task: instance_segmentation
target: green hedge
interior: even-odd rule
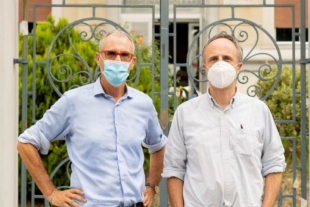
[[[270,95],[265,101],[272,113],[275,120],[293,120],[293,89],[294,87],[297,93],[301,91],[300,77],[301,77],[300,69],[295,69],[295,85],[293,85],[292,79],[293,77],[292,68],[287,66],[283,67],[280,75],[279,80],[274,90]],[[279,131],[281,137],[296,137],[296,148],[297,162],[301,161],[300,160],[301,150],[300,132],[301,134],[301,97],[300,93],[295,95],[296,101],[296,106],[295,104],[296,114],[296,122],[291,124],[278,123],[276,124]],[[275,77],[270,80],[266,81],[258,80],[258,85],[262,90],[262,98],[269,92],[275,81]],[[291,162],[293,147],[293,143],[290,141],[283,141],[287,163],[290,164]],[[268,73],[262,73],[263,77],[269,78],[275,76],[278,70],[274,68]],[[308,126],[308,112],[306,113],[307,119],[307,128]]]

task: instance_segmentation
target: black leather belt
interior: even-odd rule
[[[144,207],[143,203],[141,202],[134,204],[129,207]]]

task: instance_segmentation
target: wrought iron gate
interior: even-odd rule
[[[169,131],[170,121],[174,111],[180,102],[180,96],[176,73],[179,68],[186,68],[189,88],[187,92],[191,97],[205,92],[207,80],[201,66],[201,47],[208,38],[218,32],[224,31],[233,35],[245,46],[244,67],[238,78],[238,82],[249,96],[256,96],[262,100],[267,100],[278,85],[284,65],[288,65],[292,70],[292,85],[297,87],[292,87],[292,113],[289,119],[275,121],[279,124],[294,124],[300,121],[300,137],[282,137],[282,140],[290,142],[292,147],[289,185],[284,192],[283,185],[276,205],[281,206],[285,200],[290,200],[291,206],[298,206],[298,198],[301,197],[301,206],[305,206],[307,199],[306,139],[307,135],[306,98],[306,64],[310,62],[306,57],[306,17],[305,13],[306,1],[300,0],[300,23],[299,32],[295,32],[295,17],[296,7],[292,4],[268,4],[267,0],[255,1],[237,1],[241,4],[225,4],[228,0],[221,4],[211,2],[220,2],[215,0],[172,0],[168,1],[152,0],[123,0],[121,4],[109,5],[69,4],[64,0],[59,4],[35,4],[33,11],[33,30],[28,36],[32,38],[32,69],[32,79],[28,79],[27,61],[20,61],[23,65],[22,116],[22,131],[28,127],[27,120],[31,120],[30,126],[36,121],[35,111],[37,107],[36,71],[43,67],[47,72],[49,83],[56,94],[61,95],[64,91],[78,86],[69,82],[78,77],[78,85],[94,82],[99,74],[99,67],[90,67],[70,40],[74,28],[79,25],[87,26],[87,31],[82,29],[79,33],[81,39],[85,42],[97,41],[106,29],[107,25],[126,31],[124,27],[113,21],[99,16],[99,10],[103,8],[109,9],[114,8],[133,11],[138,15],[137,11],[142,11],[151,17],[150,33],[152,58],[147,62],[141,61],[141,51],[136,46],[137,64],[135,75],[129,81],[135,87],[139,79],[141,68],[145,67],[152,71],[152,98],[160,97],[160,123],[166,135]],[[44,59],[37,59],[36,55],[38,50],[36,30],[37,20],[36,21],[37,10],[44,7],[57,8],[86,8],[92,11],[90,17],[78,19],[61,28],[58,34],[53,39]],[[256,19],[245,15],[244,11],[250,9],[258,9],[271,11],[276,8],[286,8],[290,10],[292,15],[291,19],[292,23],[291,33],[292,37],[299,37],[298,44],[300,48],[297,55],[295,54],[296,46],[295,38],[291,40],[290,60],[284,60],[280,47],[274,36],[274,32],[262,27],[260,22],[256,22]],[[178,48],[178,37],[177,28],[180,21],[184,21],[184,11],[194,11],[196,15],[195,31],[188,41],[188,51],[183,51]],[[72,48],[71,53],[65,52],[58,54],[53,53],[58,37],[63,34],[67,35]],[[27,207],[27,174],[25,166],[21,165],[21,207]],[[74,71],[70,65],[63,65],[59,63],[56,68],[55,62],[63,56],[69,56],[77,60],[83,67],[84,71]],[[160,89],[154,87],[156,79],[156,70],[155,51],[156,45],[155,38],[160,41],[160,69],[159,73]],[[168,199],[165,180],[163,179],[160,186],[160,206],[168,206]],[[32,182],[31,193],[31,206],[35,206],[37,200],[44,200],[44,196],[37,192],[34,182]],[[261,93],[261,87],[255,82],[275,80],[266,94]],[[51,172],[51,179],[60,167],[69,163],[67,157]],[[262,40],[272,48],[270,54],[261,48]],[[300,82],[296,81],[296,70],[300,70]],[[185,53],[186,60],[178,58],[180,53]],[[300,107],[300,113],[296,113],[296,106]],[[32,86],[29,90],[27,84],[32,81]],[[24,51],[28,51],[28,46],[26,42]],[[300,102],[296,101],[296,96],[300,96]],[[45,207],[50,205],[45,199]],[[267,60],[262,62],[261,55]],[[274,74],[265,77],[264,74]],[[250,81],[253,76],[256,81]],[[96,24],[89,23],[96,20]],[[62,78],[55,73],[62,74]],[[31,98],[31,105],[27,100]],[[300,178],[301,184],[297,185]],[[155,31],[158,26],[159,31]],[[255,2],[251,4],[246,2]]]

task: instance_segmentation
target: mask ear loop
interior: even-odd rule
[[[202,66],[205,70],[206,68],[210,69],[210,67],[209,67],[205,64],[203,64]]]
[[[100,59],[104,62],[103,58],[100,52],[99,53]]]
[[[239,62],[234,65],[232,66],[234,67],[240,64],[240,62]]]
[[[102,74],[103,71],[104,65],[104,59],[102,57],[100,52],[99,51],[99,56],[103,63],[102,67],[99,66],[101,65],[98,65]]]

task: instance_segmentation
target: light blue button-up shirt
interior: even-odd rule
[[[242,94],[238,93],[232,98],[230,103],[224,111],[207,92],[202,96],[193,99],[186,102],[179,106],[174,116],[167,143],[165,152],[163,177],[176,177],[184,181],[183,192],[185,207],[261,207],[264,185],[264,177],[270,173],[279,172],[284,171],[286,165],[283,146],[271,114],[267,106],[261,101]]]
[[[145,189],[145,177],[143,168],[144,156],[141,144],[149,149],[150,153],[160,150],[166,144],[166,139],[160,127],[155,109],[152,100],[145,94],[128,86],[126,94],[115,104],[113,97],[104,93],[99,78],[95,83],[80,87],[67,92],[45,113],[43,118],[19,136],[19,141],[25,143],[31,143],[43,154],[47,154],[49,147],[49,143],[57,138],[65,136],[66,140],[68,153],[72,164],[72,172],[70,180],[72,188],[78,188],[84,190],[84,195],[87,201],[84,205],[80,202],[79,204],[85,207],[110,206],[128,206],[143,201],[142,191]]]

